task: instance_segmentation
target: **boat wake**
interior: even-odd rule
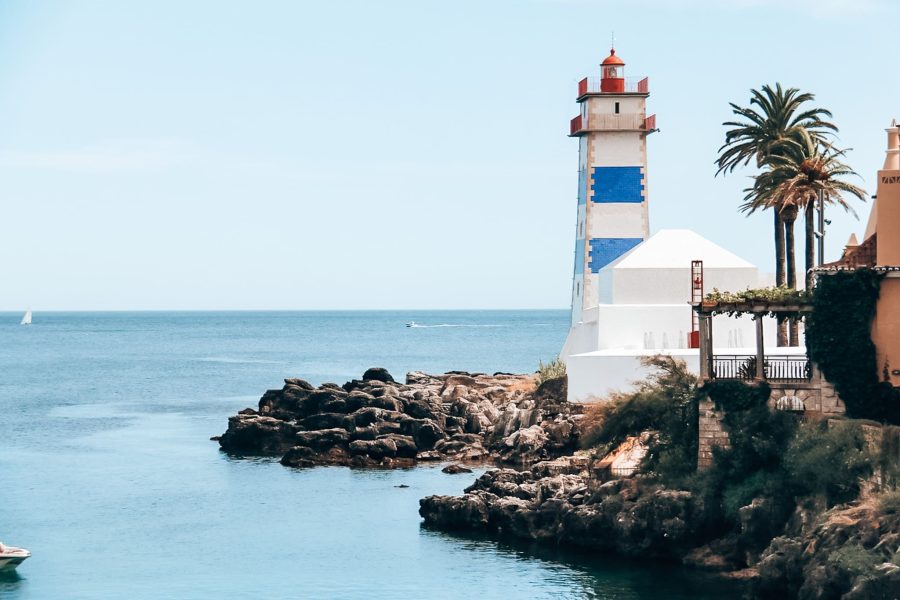
[[[417,324],[411,324],[406,327],[415,328],[494,328],[509,327],[512,325],[506,324],[435,324],[431,325]]]
[[[202,358],[194,359],[200,362],[231,364],[281,364],[281,361],[268,360],[264,359],[236,358],[230,357],[206,357]]]

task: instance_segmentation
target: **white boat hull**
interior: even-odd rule
[[[31,556],[30,552],[24,549],[6,546],[0,552],[0,572],[10,571],[16,569],[18,565]]]

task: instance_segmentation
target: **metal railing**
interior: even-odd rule
[[[570,121],[570,135],[574,135],[583,129],[583,125],[582,124],[583,120],[581,115],[578,115]]]
[[[587,94],[601,93],[601,77],[597,76],[587,77],[578,82],[578,98]],[[624,93],[628,93],[649,94],[649,77],[643,78],[625,78]]]
[[[765,380],[772,381],[804,382],[810,380],[812,376],[812,371],[809,359],[804,356],[766,356],[764,362]],[[757,357],[750,355],[714,355],[712,361],[710,373],[713,379],[724,380],[755,380],[757,373]]]
[[[580,115],[570,120],[570,135],[575,135],[580,132],[597,131],[652,131],[655,127],[655,115],[646,118],[639,114],[593,114],[587,120]]]

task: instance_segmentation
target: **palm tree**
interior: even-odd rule
[[[793,224],[801,210],[806,215],[806,289],[812,288],[812,272],[815,238],[812,220],[815,203],[820,195],[825,204],[836,205],[856,215],[845,199],[847,195],[865,201],[865,190],[841,178],[859,175],[842,161],[847,151],[837,149],[815,137],[809,131],[801,131],[795,138],[789,140],[779,148],[779,153],[770,157],[767,163],[768,169],[757,176],[753,186],[745,190],[746,194],[741,210],[752,213],[759,208],[771,208],[780,213],[785,224],[788,287],[796,287],[796,278]],[[796,332],[792,330],[792,345],[796,345]]]
[[[724,122],[724,126],[733,128],[726,132],[725,143],[719,148],[718,167],[717,175],[731,173],[739,166],[746,166],[753,160],[757,168],[763,169],[767,167],[772,157],[780,155],[788,141],[797,139],[804,130],[817,141],[826,142],[829,135],[837,131],[837,127],[824,119],[832,116],[830,112],[821,108],[802,110],[803,105],[814,100],[814,94],[801,93],[795,88],[783,89],[780,83],[776,83],[774,89],[766,84],[759,90],[751,90],[750,107],[741,107],[734,103],[730,103],[733,113],[744,120]],[[789,282],[785,281],[785,252],[786,236],[793,237],[793,219],[790,233],[786,230],[785,217],[791,217],[791,209],[786,212],[773,209],[776,259],[776,284],[796,287],[795,274],[789,273]],[[788,345],[788,331],[785,323],[780,321],[778,331],[778,346]]]

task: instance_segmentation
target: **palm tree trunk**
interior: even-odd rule
[[[776,264],[775,277],[777,286],[781,286],[785,284],[785,226],[779,210],[773,209],[774,219],[775,243]],[[782,347],[787,346],[789,341],[787,323],[784,318],[779,317],[777,321],[777,346]]]
[[[805,209],[805,232],[806,236],[805,259],[806,276],[805,277],[805,289],[810,292],[813,286],[814,278],[813,270],[815,266],[815,225],[814,221],[815,217],[815,202],[810,200]]]
[[[787,288],[796,289],[797,285],[796,276],[796,266],[795,249],[794,228],[795,218],[784,220],[785,228],[786,271]],[[799,346],[799,332],[798,325],[795,319],[789,319],[789,346]]]

